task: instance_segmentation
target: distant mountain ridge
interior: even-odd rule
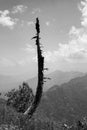
[[[33,90],[35,92],[37,84],[37,77],[32,78],[27,80],[26,78],[25,80],[23,79],[25,78],[21,79],[17,76],[0,75],[0,91],[4,90],[2,91],[7,91],[14,88],[18,88],[20,84],[21,85],[24,81],[26,82],[28,82],[29,85]],[[62,85],[60,84],[67,82],[71,79],[77,77],[85,75],[84,73],[80,72],[68,72],[56,71],[54,72],[53,72],[47,75],[47,77],[50,77],[51,79],[52,80],[48,80],[44,85],[44,91],[46,91],[51,87],[56,84],[58,85]]]

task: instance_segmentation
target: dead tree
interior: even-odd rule
[[[43,57],[41,47],[40,40],[40,36],[39,38],[40,33],[40,29],[39,20],[40,19],[36,18],[36,32],[37,32],[35,37],[31,38],[34,39],[36,39],[37,53],[38,68],[38,82],[37,86],[36,93],[34,100],[29,108],[25,111],[24,115],[28,117],[29,118],[31,118],[33,114],[38,106],[40,102],[43,90],[44,78],[44,55]]]

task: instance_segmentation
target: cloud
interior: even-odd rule
[[[28,20],[27,25],[30,26],[34,25],[34,22],[33,21],[29,21]]]
[[[27,65],[26,64],[26,60],[22,59],[23,60],[18,61],[18,65],[23,66]]]
[[[34,60],[31,55],[27,55],[21,59],[18,61],[17,60],[17,65],[21,66],[23,66],[21,67],[26,66],[33,63],[34,61]]]
[[[58,45],[58,49],[57,49],[53,51],[48,51],[43,54],[45,58],[45,62],[52,63],[59,61],[60,59],[64,59],[65,61],[69,62],[73,61],[72,62],[74,61],[75,62],[81,61],[87,59],[87,45],[85,42],[83,46],[78,40],[78,45],[77,42],[73,40],[74,41],[70,41],[70,43],[66,44],[59,43]]]
[[[14,6],[12,10],[12,11],[7,10],[1,11],[0,9],[0,24],[3,26],[9,27],[11,29],[15,28],[14,27],[17,23],[19,19],[17,18],[12,18],[9,16],[12,12],[12,14],[21,13],[25,12],[25,11],[27,8],[27,6],[21,5],[16,5],[18,6]],[[23,23],[22,24],[23,26]]]
[[[48,26],[52,25],[53,26],[55,24],[56,20],[54,17],[53,19],[51,19],[45,22],[45,25]]]
[[[18,13],[22,13],[25,12],[26,8],[27,10],[27,6],[21,5],[16,5],[18,6],[14,6],[12,10],[13,15],[14,14]]]
[[[35,49],[32,45],[28,44],[26,44],[26,48],[22,49],[26,52],[29,53],[35,53]]]
[[[24,57],[18,61],[17,60],[17,64],[21,66],[25,66],[34,62],[35,62],[35,59],[34,59],[36,55],[36,50],[32,45],[28,44],[25,44],[27,45],[23,48],[20,49],[24,52]]]
[[[69,32],[69,35],[71,39],[68,43],[69,44],[62,45],[61,43],[59,46],[60,50],[59,48],[60,52],[63,50],[65,51],[65,56],[66,54],[69,59],[78,60],[87,60],[87,0],[83,0],[85,1],[81,1],[79,8],[80,11],[82,15],[81,18],[81,27],[79,28],[77,28],[74,26],[73,25]]]
[[[16,64],[12,61],[10,59],[3,57],[5,58],[0,58],[0,66],[5,67],[14,67]]]
[[[46,26],[50,26],[50,21],[48,21],[44,24],[46,24]]]
[[[41,12],[41,9],[40,8],[36,8],[34,9],[33,9],[32,13],[33,15]]]
[[[61,59],[62,59],[68,62],[85,62],[86,59],[87,61],[87,31],[83,28],[77,28],[74,26],[73,25],[69,32],[70,40],[71,41],[67,41],[69,42],[64,44],[62,43],[58,43],[58,48],[56,50],[52,51],[48,51],[43,54],[45,57],[45,61],[48,62],[53,63],[59,61]]]
[[[70,61],[74,60],[72,61],[77,61],[81,60],[81,61],[85,59],[86,58],[87,60],[87,44],[83,42],[82,44],[79,40],[78,38],[77,41],[75,40],[70,41],[68,44],[64,44],[64,45],[60,43],[58,47],[59,47],[58,51],[55,52],[61,57],[66,58],[64,59]]]
[[[8,15],[10,14],[9,10],[7,10],[1,11],[0,9],[0,23],[2,26],[6,26],[10,28],[11,29],[13,29],[14,25],[16,24],[18,19],[13,19]]]
[[[53,63],[57,60],[58,56],[57,54],[56,56],[56,51],[55,50],[53,51],[47,51],[43,53],[43,55],[45,58],[45,62],[49,63],[49,62]]]
[[[87,0],[83,0],[85,1],[81,1],[79,8],[79,10],[80,10],[82,14],[81,21],[81,25],[85,27],[87,27]]]
[[[73,36],[76,37],[74,36],[78,37],[78,35],[84,30],[80,28],[77,29],[75,26],[72,26],[69,32],[69,36]]]
[[[77,61],[85,62],[83,61],[87,60],[87,0],[83,0],[85,1],[81,1],[79,9],[80,9],[82,15],[81,18],[81,27],[79,28],[74,27],[76,26],[72,26],[69,32],[70,41],[69,39],[68,43],[63,44],[61,43],[58,44],[58,49],[53,51],[54,52],[49,52],[47,56],[48,59],[51,59],[52,56],[52,60],[55,59],[56,61],[60,58],[62,58],[66,60],[68,62],[79,62]]]
[[[63,58],[68,61],[74,61],[72,62],[76,61],[75,62],[87,60],[87,30],[86,32],[85,28],[81,27],[82,28],[77,28],[74,26],[72,26],[69,32],[70,41],[67,41],[69,42],[65,44],[59,43],[58,46],[58,50],[56,50],[56,54],[62,58]]]

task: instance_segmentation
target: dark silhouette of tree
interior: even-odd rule
[[[24,115],[28,116],[28,118],[31,118],[36,109],[40,102],[43,90],[44,78],[44,55],[43,57],[41,47],[40,40],[40,36],[39,38],[40,33],[40,29],[39,20],[40,19],[36,18],[36,32],[37,32],[35,37],[31,38],[34,39],[36,39],[37,53],[38,67],[38,82],[36,92],[36,96],[35,94],[34,100],[31,105],[30,107],[27,107],[29,108],[25,111]]]

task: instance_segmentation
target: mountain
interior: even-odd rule
[[[51,118],[58,121],[59,120],[69,120],[67,121],[72,122],[76,120],[80,120],[83,117],[87,116],[87,75],[86,75],[82,77],[75,78],[71,80],[67,83],[65,83],[61,85],[60,86],[56,85],[52,87],[46,92],[43,95],[40,105],[38,109],[38,113],[40,111],[44,111],[43,112],[47,117],[51,119]]]
[[[69,81],[74,78],[84,76],[85,74],[81,72],[75,72],[73,71],[69,72],[65,72],[56,70],[56,71],[53,72],[45,76],[51,78],[51,80],[47,80],[47,81],[44,85],[44,91],[46,91],[51,87],[54,85],[60,85],[64,83]],[[34,91],[37,85],[37,77],[35,77],[26,81],[28,82],[30,87],[31,87]]]
[[[47,90],[47,91],[43,93],[43,98],[42,96],[41,102],[37,110],[37,116],[39,119],[39,115],[41,118],[41,116],[50,119],[58,121],[64,121],[69,120],[67,121],[73,122],[73,121],[82,119],[82,117],[87,116],[87,75],[82,74],[84,73],[76,72],[65,72],[57,71],[47,75],[50,76],[52,78],[54,77],[55,79],[53,84],[57,84],[58,83],[62,85],[54,85]],[[68,81],[70,82],[64,83],[62,81]],[[33,83],[35,79],[33,77],[32,81]],[[70,80],[70,77],[72,77],[74,78]],[[75,78],[73,77],[78,76]],[[12,80],[11,85],[13,82]],[[8,81],[8,83],[7,86],[9,83]],[[60,80],[58,79],[60,78]],[[64,84],[61,84],[62,83]]]
[[[21,85],[24,81],[27,82],[28,82],[29,86],[33,89],[34,93],[37,85],[37,77],[32,78],[27,80],[27,75],[26,78],[24,78],[25,76],[24,77],[25,73],[23,76],[21,75],[22,76],[18,75],[20,76],[16,75],[18,76],[0,75],[0,91],[5,91],[5,92],[9,90],[14,88],[18,88],[20,84]],[[77,77],[85,75],[84,73],[78,72],[68,72],[57,71],[53,72],[45,76],[52,78],[50,79],[52,80],[48,80],[44,85],[44,91],[46,91],[52,86],[56,84],[60,85],[61,84],[67,82],[71,79],[75,77]]]

